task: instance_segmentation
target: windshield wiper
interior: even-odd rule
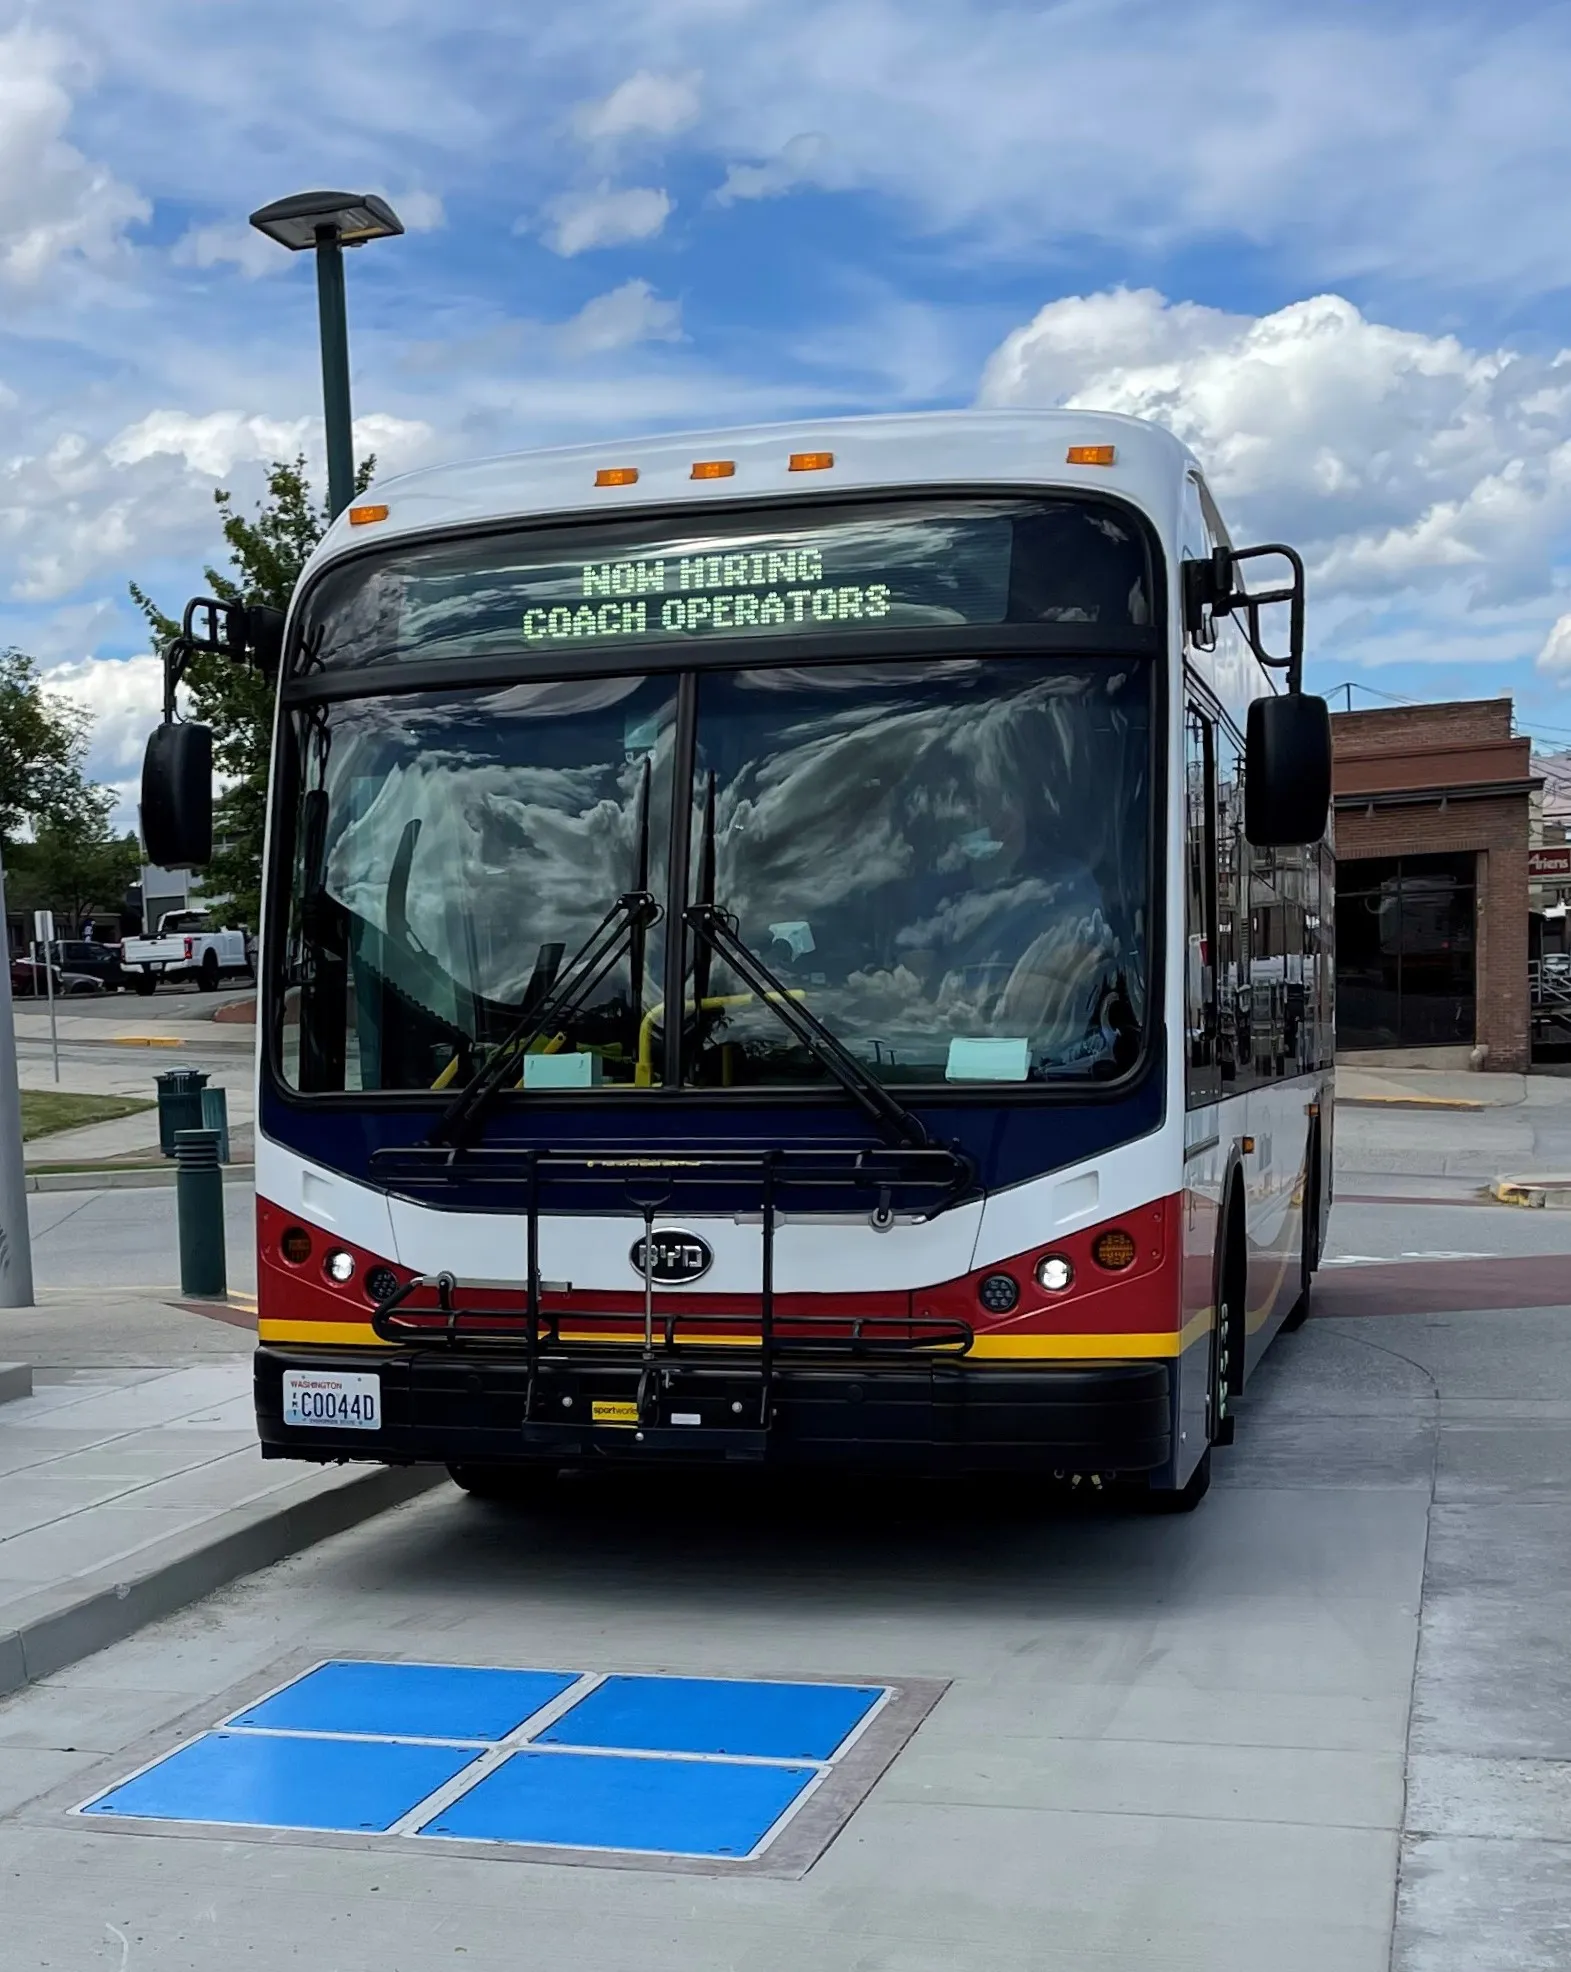
[[[634,866],[634,887],[616,901],[565,968],[561,967],[562,945],[544,946],[514,1022],[484,1066],[465,1084],[438,1120],[429,1140],[461,1147],[504,1085],[509,1072],[541,1035],[571,1020],[627,949],[631,976],[631,1004],[636,1022],[642,1001],[647,934],[662,912],[649,888],[651,773],[647,758],[641,775]]]
[[[616,901],[558,977],[549,992],[532,1006],[527,1003],[513,1027],[499,1042],[486,1063],[447,1106],[431,1133],[430,1142],[462,1146],[504,1085],[510,1070],[520,1064],[534,1042],[543,1034],[567,1024],[635,941],[641,940],[660,915],[660,906],[648,889],[626,893]]]
[[[931,1140],[921,1121],[892,1095],[813,1013],[791,994],[791,989],[738,937],[737,919],[710,902],[699,902],[684,911],[684,921],[708,953],[712,952],[768,1007],[843,1088],[893,1148],[931,1149]]]

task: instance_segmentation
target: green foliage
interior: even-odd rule
[[[92,720],[83,708],[45,690],[32,658],[12,647],[0,652],[0,841],[9,857],[18,831],[52,825],[102,835],[112,797],[85,780],[82,770]]]
[[[45,689],[32,658],[17,649],[0,651],[0,841],[7,871],[7,905],[18,912],[46,908],[58,913],[62,935],[73,935],[83,915],[117,913],[127,884],[133,881],[140,856],[134,836],[117,841],[107,833],[113,794],[87,780],[83,771],[92,720],[87,710]]]
[[[11,909],[26,912],[44,908],[55,912],[57,936],[74,938],[83,919],[118,915],[126,889],[138,879],[141,859],[140,845],[134,832],[116,838],[109,835],[100,820],[97,832],[89,835],[76,826],[45,822],[31,841],[18,842],[7,853],[7,903]],[[92,789],[108,805],[110,798],[104,790]]]
[[[195,717],[213,728],[215,768],[226,783],[215,807],[215,854],[204,879],[210,893],[232,897],[231,922],[254,929],[260,926],[262,849],[265,827],[274,688],[254,670],[214,656],[197,656],[184,674]],[[327,508],[314,497],[303,456],[291,461],[275,461],[267,471],[267,492],[253,519],[237,512],[228,490],[215,492],[231,573],[209,566],[203,571],[213,597],[287,610],[304,564],[331,522]],[[163,612],[134,582],[129,592],[148,621],[159,655],[179,635],[180,623]],[[357,471],[356,492],[369,484],[376,461],[368,458]]]

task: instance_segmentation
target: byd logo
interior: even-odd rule
[[[697,1280],[708,1272],[713,1263],[712,1249],[704,1239],[688,1230],[656,1229],[648,1241],[652,1254],[649,1264],[650,1277],[657,1283],[665,1285],[687,1284]],[[631,1248],[629,1258],[634,1271],[642,1280],[646,1267],[646,1240],[640,1237]]]

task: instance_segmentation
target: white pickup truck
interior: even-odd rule
[[[161,978],[173,981],[193,980],[204,991],[216,990],[224,976],[251,976],[246,937],[242,930],[211,930],[206,911],[189,910],[166,913],[160,920],[156,936],[125,938],[121,952],[121,968],[127,985],[143,996],[154,993]]]

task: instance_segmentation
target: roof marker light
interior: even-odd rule
[[[595,475],[595,487],[610,487],[631,485],[636,484],[639,478],[639,468],[632,466],[600,468]]]
[[[734,461],[726,460],[712,460],[693,463],[691,474],[692,480],[704,480],[728,478],[735,476],[736,466]]]
[[[789,459],[789,471],[794,472],[807,472],[832,469],[835,463],[835,456],[832,451],[792,453]]]
[[[1066,463],[1072,465],[1095,466],[1112,466],[1116,460],[1116,447],[1112,444],[1071,445],[1067,450]]]
[[[382,522],[388,518],[390,509],[386,504],[352,505],[347,512],[351,526],[359,526]]]

